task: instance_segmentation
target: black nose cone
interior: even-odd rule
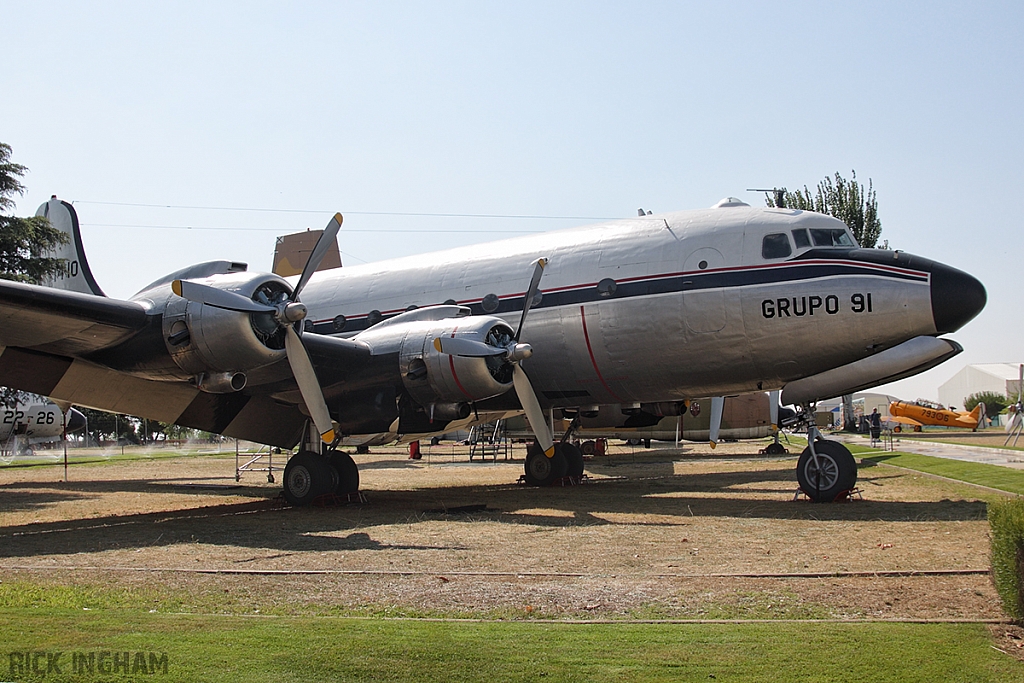
[[[931,305],[936,329],[939,334],[954,332],[978,315],[985,306],[987,299],[986,290],[979,280],[964,272],[933,261],[928,269],[931,273]]]
[[[68,413],[66,427],[66,433],[73,433],[85,427],[87,423],[87,420],[84,414],[73,408],[71,408]]]

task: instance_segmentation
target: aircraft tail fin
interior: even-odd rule
[[[52,226],[68,235],[69,239],[67,243],[59,246],[47,255],[52,257],[65,259],[65,269],[55,277],[44,279],[42,283],[44,286],[100,296],[106,296],[94,278],[86,258],[81,236],[77,214],[73,206],[69,203],[59,199],[54,195],[49,201],[41,205],[35,215],[48,218]]]
[[[299,275],[324,230],[310,230],[277,237],[277,242],[273,258],[273,265],[272,272],[283,277]],[[329,246],[327,251],[316,270],[319,271],[343,267],[336,238]]]

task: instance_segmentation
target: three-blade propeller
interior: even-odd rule
[[[334,427],[318,380],[311,362],[295,325],[305,319],[308,312],[306,306],[299,301],[299,295],[308,282],[339,232],[344,217],[338,212],[328,224],[311,253],[297,283],[290,296],[278,305],[263,304],[237,293],[186,280],[175,280],[172,284],[172,289],[175,294],[191,301],[223,309],[245,313],[270,313],[285,332],[285,352],[304,402],[322,440],[326,443],[333,443],[335,439]]]
[[[434,347],[440,352],[450,355],[472,357],[501,356],[513,366],[513,387],[526,414],[539,446],[550,459],[554,454],[553,438],[536,394],[527,375],[520,365],[520,361],[532,355],[532,347],[528,344],[519,342],[528,313],[537,299],[540,281],[547,263],[547,259],[541,258],[534,262],[534,270],[529,287],[526,293],[523,310],[519,325],[512,340],[507,346],[501,347],[467,339],[438,337],[434,341]]]

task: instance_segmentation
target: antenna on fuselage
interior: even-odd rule
[[[785,194],[787,190],[784,188],[760,189],[747,189],[748,192],[757,192],[772,193],[774,197],[774,203],[776,208],[785,208]]]

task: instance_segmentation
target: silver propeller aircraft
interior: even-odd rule
[[[708,209],[638,217],[313,274],[328,244],[335,240],[343,218],[334,216],[298,278],[247,272],[245,264],[227,261],[204,262],[160,278],[127,301],[104,298],[87,265],[74,208],[54,197],[38,211],[71,235],[64,276],[44,287],[0,281],[0,383],[69,402],[159,420],[287,448],[302,445],[284,473],[284,495],[295,505],[328,493],[347,494],[358,489],[358,471],[350,456],[334,448],[343,435],[382,434],[407,441],[458,429],[501,413],[525,411],[537,440],[524,465],[528,482],[541,485],[582,473],[582,458],[565,438],[556,443],[544,417],[550,409],[577,416],[614,403],[625,416],[678,414],[687,399],[783,389],[783,402],[811,407],[815,401],[916,374],[961,352],[959,344],[938,336],[955,331],[979,313],[987,300],[983,284],[964,272],[905,252],[858,248],[845,224],[819,213],[752,207],[731,197]],[[797,480],[813,500],[832,500],[856,482],[856,465],[849,451],[811,431],[810,444],[798,462]]]

